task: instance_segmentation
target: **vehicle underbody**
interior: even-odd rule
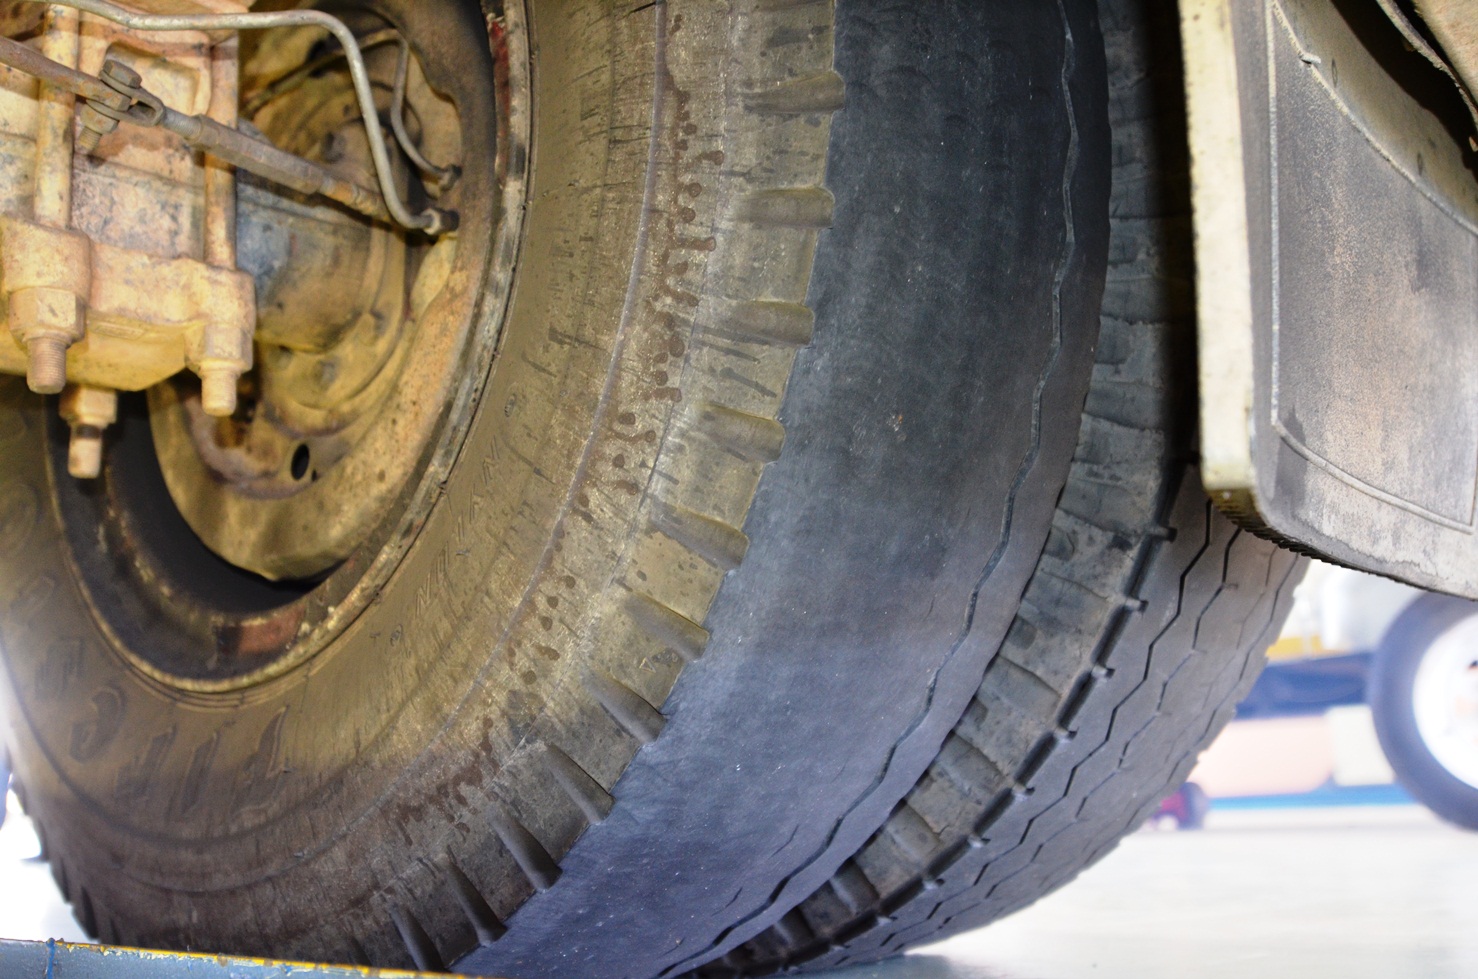
[[[517,974],[737,975],[865,961],[1005,915],[1068,880],[1156,809],[1251,685],[1309,555],[1475,599],[1478,513],[1478,1],[1466,0],[1101,0],[896,5],[877,0],[674,0],[646,5],[590,0],[13,0],[0,10],[0,448],[0,624],[7,753],[78,921],[107,942]]]

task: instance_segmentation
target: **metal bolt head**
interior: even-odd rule
[[[85,303],[76,295],[67,289],[42,287],[16,289],[9,297],[8,320],[10,331],[26,344],[41,335],[50,335],[69,343],[81,339],[85,329]]]
[[[64,289],[35,287],[15,290],[9,297],[8,321],[11,332],[26,348],[28,353],[28,384],[34,392],[45,394],[55,394],[61,392],[66,380],[66,353],[70,345],[83,336],[85,325],[85,306],[79,297]]]
[[[100,74],[101,79],[109,83],[111,87],[133,89],[139,88],[142,83],[142,76],[133,68],[117,60],[109,59],[104,65]]]
[[[106,428],[116,422],[118,414],[118,392],[111,389],[79,384],[68,385],[58,406],[60,416],[73,426],[84,425],[100,428]]]

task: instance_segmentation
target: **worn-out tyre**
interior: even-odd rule
[[[59,883],[85,927],[107,941],[521,975],[653,976],[696,967],[771,926],[858,850],[935,757],[1013,621],[1066,479],[1091,362],[1107,249],[1108,152],[1102,52],[1091,2],[952,4],[675,0],[651,5],[532,0],[489,7],[495,38],[533,51],[530,143],[503,144],[511,173],[529,164],[527,208],[512,288],[483,304],[483,330],[502,330],[487,381],[445,421],[452,445],[407,492],[429,499],[427,517],[394,538],[406,551],[374,600],[339,608],[323,591],[376,556],[357,555],[301,595],[226,574],[166,505],[141,401],[127,404],[97,486],[65,477],[65,427],[16,380],[0,380],[0,640],[5,652],[6,743]],[[323,650],[244,687],[178,682],[147,653],[152,643],[192,656],[173,605],[183,595],[241,618],[234,581],[262,611],[214,634],[209,615],[184,624],[216,637],[198,655],[231,657],[294,642],[296,622],[326,630]],[[836,68],[833,17],[880,58]],[[482,36],[474,13],[444,29]],[[112,525],[138,548],[118,553]]]
[[[972,701],[932,764],[873,837],[827,882],[770,929],[704,970],[714,976],[858,964],[988,923],[1029,904],[1077,875],[1153,814],[1163,798],[1186,778],[1197,755],[1230,718],[1262,666],[1264,652],[1287,614],[1304,563],[1295,555],[1238,528],[1208,502],[1195,467],[1194,319],[1184,118],[1174,6],[1139,0],[1101,0],[1114,144],[1111,253],[1097,358],[1072,471],[1018,614]],[[837,61],[875,57],[849,45],[843,32]]]

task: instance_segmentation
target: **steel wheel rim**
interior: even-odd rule
[[[1469,616],[1442,633],[1424,653],[1413,680],[1412,705],[1416,727],[1423,744],[1436,762],[1453,777],[1478,790],[1478,616]]]

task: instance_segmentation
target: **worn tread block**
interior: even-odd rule
[[[1020,715],[1009,703],[983,692],[976,697],[955,729],[955,733],[975,747],[997,770],[1014,772],[1015,765],[1010,760],[1022,758],[1031,746],[1029,719]]]
[[[649,596],[634,592],[629,597],[625,608],[633,620],[653,639],[676,652],[687,662],[692,662],[701,657],[710,635],[696,622]],[[730,533],[742,538],[743,534],[717,522],[691,514],[691,522],[684,529],[671,529],[670,534],[687,534],[694,538],[709,536],[716,539]],[[719,549],[727,544],[709,539],[704,545]],[[664,526],[664,534],[670,531]]]
[[[802,187],[759,191],[740,202],[737,212],[739,219],[761,227],[816,229],[828,228],[832,222],[835,202],[831,193],[823,187]]]
[[[879,893],[857,864],[849,858],[827,884],[854,914],[860,913],[874,906],[880,899]]]
[[[482,893],[448,854],[439,863],[442,874],[473,930],[479,945],[491,944],[506,933],[506,927],[493,911]]]
[[[975,808],[976,803],[971,791],[961,788],[957,779],[945,772],[937,760],[920,779],[914,791],[910,793],[910,803],[926,820],[931,826],[946,827],[956,824]]]
[[[999,790],[1009,786],[1010,776],[997,767],[977,748],[957,733],[951,733],[944,743],[935,765],[946,774],[960,792],[979,798],[989,797]]]
[[[883,830],[916,865],[925,866],[942,848],[943,844],[936,832],[913,806],[906,802],[899,805],[884,825]]]
[[[785,430],[777,421],[714,405],[704,405],[699,414],[698,429],[723,449],[747,461],[762,463],[772,462],[779,458],[785,441]]]
[[[792,80],[744,96],[744,102],[754,112],[783,115],[788,114],[830,113],[842,109],[845,103],[845,82],[835,70]]]
[[[547,743],[544,747],[544,761],[553,777],[582,813],[592,826],[601,823],[609,813],[615,800],[595,779],[563,751]]]

